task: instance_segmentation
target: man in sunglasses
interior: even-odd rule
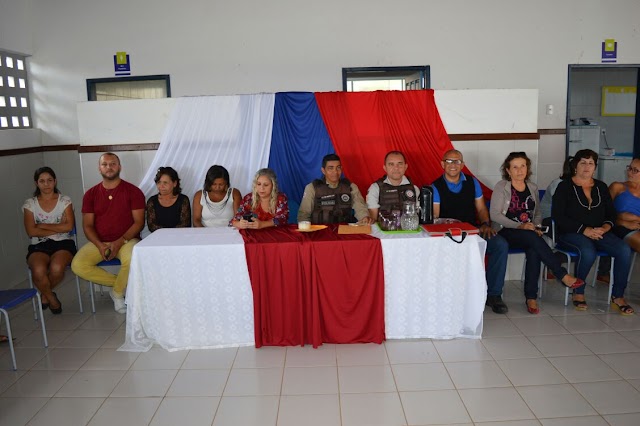
[[[508,252],[508,244],[505,239],[492,230],[489,214],[479,182],[475,178],[461,173],[464,166],[462,152],[452,149],[445,153],[441,162],[444,174],[433,182],[434,217],[452,218],[479,226],[480,234],[487,242],[486,252],[489,257],[486,270],[486,278],[488,287],[486,305],[491,307],[494,313],[503,314],[508,313],[508,308],[502,299],[502,293],[504,284]]]

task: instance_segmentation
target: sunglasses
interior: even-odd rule
[[[626,170],[631,173],[634,174],[636,174],[640,172],[640,169],[638,169],[634,167],[630,166],[626,166]]]
[[[447,164],[452,164],[459,165],[463,164],[463,161],[459,159],[444,159],[443,161]]]

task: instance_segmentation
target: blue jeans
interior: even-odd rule
[[[489,256],[486,271],[486,279],[488,288],[487,295],[490,296],[500,296],[502,295],[506,271],[509,246],[506,240],[498,234],[488,239],[484,238],[487,242],[486,254]]]
[[[615,259],[614,268],[614,280],[612,292],[612,296],[616,298],[623,297],[627,282],[628,275],[630,267],[632,252],[629,246],[622,240],[610,232],[606,232],[601,240],[593,240],[581,234],[573,233],[562,234],[558,236],[558,240],[561,246],[580,253],[576,268],[576,276],[581,279],[585,280],[597,256],[597,251],[603,251],[607,253]],[[584,294],[585,287],[583,286],[574,290],[575,294]]]
[[[526,299],[536,299],[538,292],[538,283],[542,261],[550,269],[557,278],[561,280],[567,273],[567,271],[556,256],[543,238],[538,236],[534,231],[528,230],[508,228],[503,228],[499,234],[505,238],[511,248],[515,248],[525,250],[526,261],[525,272],[524,291]]]

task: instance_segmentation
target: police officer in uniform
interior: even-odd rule
[[[339,156],[335,154],[328,154],[323,158],[321,170],[323,178],[314,180],[306,186],[298,212],[298,221],[310,221],[314,224],[349,223],[358,222],[364,224],[371,224],[368,211],[358,187],[347,179],[342,177],[342,168]]]
[[[390,211],[394,209],[400,210],[406,201],[415,202],[418,209],[418,198],[419,190],[405,175],[408,165],[402,152],[398,151],[390,151],[385,157],[383,168],[387,174],[370,186],[367,195],[367,206],[369,210],[369,214],[373,222],[377,221],[379,211],[382,210]]]

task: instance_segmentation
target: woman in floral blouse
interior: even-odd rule
[[[55,292],[51,291],[63,280],[66,267],[70,264],[76,252],[76,245],[70,232],[74,229],[74,214],[71,199],[58,191],[55,171],[48,167],[41,167],[35,171],[34,176],[35,189],[33,197],[26,200],[22,208],[24,216],[24,227],[31,240],[31,244],[28,248],[27,262],[32,274],[33,283],[40,291],[43,309],[50,308],[53,314],[60,314],[62,310],[62,305]]]
[[[288,200],[286,195],[278,191],[277,179],[274,171],[268,168],[258,170],[253,181],[253,188],[251,193],[245,195],[234,217],[231,221],[231,225],[239,229],[260,229],[275,226],[282,226],[287,224],[289,215]]]

